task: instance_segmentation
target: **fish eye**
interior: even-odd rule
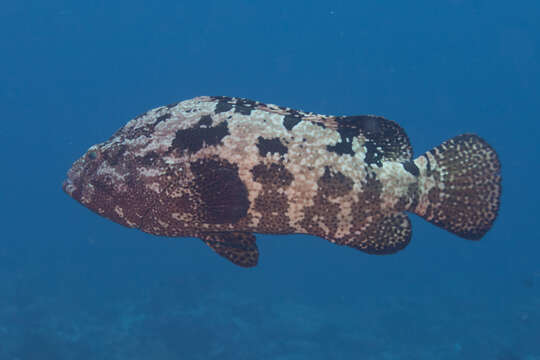
[[[94,150],[93,150],[89,152],[88,153],[87,155],[90,160],[94,160],[96,159],[98,155],[96,151]]]

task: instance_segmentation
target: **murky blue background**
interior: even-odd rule
[[[0,12],[0,146],[2,158],[0,177],[0,359],[134,359],[495,359],[499,360],[540,359],[540,263],[539,196],[540,1],[443,0],[439,1],[139,1],[21,1],[3,2]],[[404,251],[392,256],[372,256],[309,236],[259,236],[260,266],[248,270],[233,266],[197,240],[157,238],[113,223],[88,211],[63,193],[60,186],[72,162],[91,145],[104,140],[133,117],[147,109],[200,95],[239,96],[325,114],[379,114],[399,122],[408,134],[417,155],[462,132],[477,132],[498,150],[503,168],[502,210],[494,227],[481,242],[464,241],[413,216],[413,241]]]

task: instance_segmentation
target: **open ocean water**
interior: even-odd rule
[[[4,1],[0,7],[0,144],[2,159],[0,182],[0,360],[277,359],[281,360],[328,359],[405,360],[446,359],[540,360],[540,159],[540,2],[531,0],[319,1],[41,1]],[[396,121],[408,132],[416,157],[451,137],[468,132],[477,133],[497,150],[502,164],[503,191],[499,216],[490,232],[480,242],[465,241],[412,215],[413,239],[406,249],[392,256],[373,256],[308,235],[258,236],[260,264],[248,270],[235,266],[195,239],[157,237],[120,226],[91,212],[65,195],[60,187],[71,164],[93,144],[106,140],[130,119],[146,110],[201,95],[238,96],[323,114],[378,114]]]

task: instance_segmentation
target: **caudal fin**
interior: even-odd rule
[[[494,149],[478,136],[470,134],[464,134],[453,138],[443,143],[414,160],[420,171],[419,180],[419,194],[418,203],[414,212],[430,222],[451,232],[461,237],[474,240],[479,239],[490,229],[497,215],[500,201],[501,187],[500,162]]]

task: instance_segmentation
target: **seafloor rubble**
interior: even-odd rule
[[[289,297],[267,295],[264,302],[258,302],[245,291],[224,287],[207,279],[194,276],[159,282],[150,287],[137,288],[96,292],[84,286],[73,292],[73,287],[66,287],[64,291],[39,294],[32,279],[22,278],[4,283],[7,296],[0,297],[0,358],[8,360],[79,359],[106,360],[173,359],[272,359],[284,360],[351,359],[382,360],[401,359],[457,359],[540,360],[536,339],[540,333],[540,297],[524,296],[513,304],[486,298],[484,302],[477,297],[469,300],[447,297],[438,298],[417,296],[404,297],[360,295],[356,297],[334,296],[313,300],[293,291]]]

